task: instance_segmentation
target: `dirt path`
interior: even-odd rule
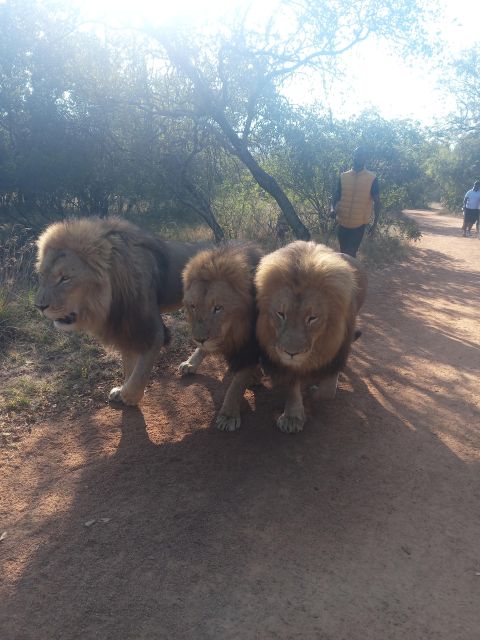
[[[412,211],[425,235],[413,249],[409,262],[375,273],[361,323],[363,331],[334,401],[308,403],[310,418],[304,433],[288,437],[273,428],[282,399],[266,390],[250,396],[242,430],[233,434],[218,433],[211,425],[224,391],[223,368],[212,360],[199,376],[183,382],[171,374],[156,377],[140,410],[104,408],[75,422],[41,425],[22,441],[19,450],[3,457],[0,526],[8,535],[1,543],[0,639],[5,640],[191,640],[397,640],[478,640],[480,636],[480,433],[479,394],[480,240],[460,238],[458,219]]]

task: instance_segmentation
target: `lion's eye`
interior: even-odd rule
[[[277,316],[283,320],[285,319],[285,313],[282,311],[276,311]]]
[[[309,316],[307,320],[307,324],[312,324],[319,318],[316,316]]]
[[[213,307],[213,313],[215,313],[215,314],[220,312],[223,308],[223,306],[217,305]]]
[[[60,284],[69,282],[71,278],[65,275],[61,277],[59,281]]]

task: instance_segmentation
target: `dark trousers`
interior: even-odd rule
[[[471,230],[474,224],[478,224],[479,218],[479,209],[471,209],[464,207],[464,217],[463,230]]]
[[[347,228],[339,225],[338,230],[338,238],[340,245],[340,252],[347,254],[355,258],[364,234],[366,226],[365,224],[355,228]]]

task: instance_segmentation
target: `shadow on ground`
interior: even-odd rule
[[[48,466],[33,494],[38,501],[58,483],[65,483],[73,499],[67,511],[40,522],[49,542],[34,551],[19,579],[3,601],[2,638],[24,640],[83,639],[278,639],[333,640],[422,638],[475,640],[480,627],[478,534],[478,463],[464,461],[444,440],[448,437],[478,447],[478,435],[466,418],[477,409],[468,396],[469,375],[478,372],[478,343],[451,328],[459,306],[472,321],[469,301],[478,294],[478,273],[458,270],[454,260],[429,249],[413,249],[410,262],[375,275],[362,322],[363,335],[342,378],[337,399],[327,402],[308,401],[309,422],[304,432],[292,437],[274,430],[273,421],[281,408],[282,396],[262,389],[251,398],[241,431],[226,435],[210,428],[225,389],[213,368],[185,383],[168,376],[156,381],[144,409],[105,410],[69,427],[85,461],[73,479],[66,473],[50,477]],[[455,405],[449,377],[439,372],[456,371],[463,389]],[[62,433],[37,443],[39,452],[62,442]]]

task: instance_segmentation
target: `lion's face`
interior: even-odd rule
[[[35,305],[45,317],[53,321],[55,327],[63,331],[94,331],[105,323],[110,305],[111,299],[111,292],[109,280],[97,273],[73,251],[69,249],[47,249],[42,255],[38,265],[39,287],[35,300]]]
[[[302,374],[317,370],[333,359],[348,336],[354,319],[355,299],[357,288],[353,267],[342,257],[326,247],[312,242],[297,241],[264,257],[258,267],[255,279],[258,306],[257,335],[260,344],[272,361]]]
[[[260,250],[253,246],[228,246],[212,250],[201,252],[189,261],[182,275],[184,290],[184,304],[194,340],[204,351],[219,352],[225,355],[235,353],[242,349],[253,331],[253,272],[261,254]]]
[[[211,282],[195,281],[184,291],[184,303],[188,320],[191,326],[193,340],[206,351],[211,352],[221,351],[226,339],[232,333],[233,325],[240,312],[243,317],[244,307],[243,302],[230,284],[225,281],[215,281]]]
[[[273,292],[268,305],[267,313],[271,339],[270,351],[274,350],[277,359],[287,367],[304,369],[316,350],[316,346],[324,335],[328,317],[328,303],[314,290],[305,289],[301,296],[294,293],[289,287],[285,286]]]

